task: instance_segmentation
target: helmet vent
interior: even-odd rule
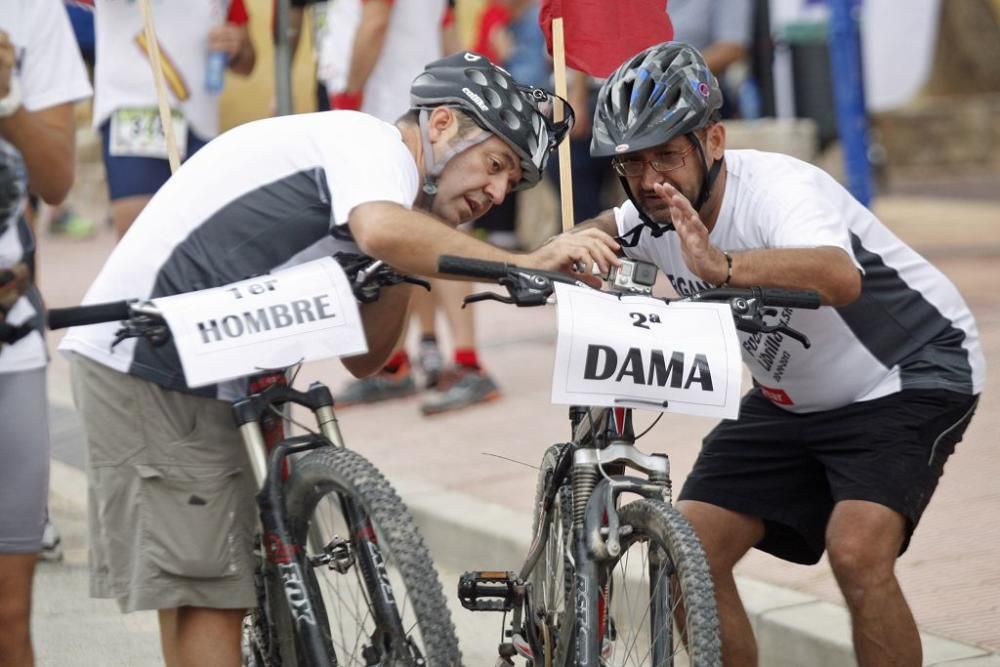
[[[517,131],[521,126],[521,121],[516,114],[507,109],[502,109],[500,112],[500,116],[503,122],[511,129]],[[528,138],[533,141],[533,136]]]
[[[469,68],[465,70],[466,76],[475,83],[482,86],[488,86],[489,84],[487,78],[483,72],[479,70]]]
[[[495,109],[499,109],[504,106],[501,96],[493,88],[484,88],[482,91],[482,95],[488,103],[491,106]]]

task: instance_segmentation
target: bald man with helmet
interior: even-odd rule
[[[785,155],[725,148],[725,128],[718,120],[723,94],[700,53],[688,44],[667,41],[636,54],[608,78],[599,94],[591,154],[611,157],[629,200],[579,228],[619,235],[626,255],[656,264],[682,296],[716,286],[815,289],[825,305],[817,310],[786,309],[780,319],[812,340],[809,350],[782,334],[740,334],[743,359],[753,377],[753,388],[744,396],[738,420],[721,422],[704,440],[702,451],[679,496],[678,509],[690,520],[705,547],[715,583],[725,665],[753,666],[758,662],[754,637],[733,580],[732,568],[753,547],[795,563],[814,564],[826,551],[852,617],[855,649],[859,665],[922,664],[918,631],[894,573],[895,559],[905,550],[948,460],[972,418],[986,374],[975,320],[953,283],[900,240],[829,175],[818,168]]]
[[[511,190],[536,185],[549,154],[569,129],[548,117],[548,93],[520,87],[507,73],[475,53],[461,53],[429,64],[411,86],[412,110],[394,125],[356,111],[335,111],[265,119],[240,126],[216,138],[184,164],[156,194],[113,252],[86,296],[84,303],[153,298],[218,286],[341,251],[366,254],[408,274],[436,275],[438,256],[448,254],[515,263],[535,268],[568,271],[577,263],[615,264],[617,244],[601,231],[558,240],[531,254],[516,255],[479,241],[454,229],[501,202]],[[111,350],[115,324],[73,328],[59,348],[71,356],[75,397],[87,432],[90,491],[91,592],[96,597],[115,598],[123,611],[157,608],[167,665],[239,665],[243,610],[256,604],[251,561],[255,516],[253,476],[225,401],[246,392],[246,379],[196,389],[188,388],[173,344],[155,347],[144,340],[128,340]],[[391,351],[405,321],[411,286],[386,287],[377,302],[360,306],[369,352],[342,361],[358,377],[376,371]],[[187,482],[173,503],[139,502],[159,479],[148,470],[199,470],[198,480]],[[187,512],[185,537],[168,532],[192,492],[220,500]],[[158,493],[171,493],[165,481]]]

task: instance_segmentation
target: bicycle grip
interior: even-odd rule
[[[455,256],[443,255],[438,260],[438,273],[485,279],[492,281],[496,281],[508,275],[512,266],[505,263],[459,257]]]
[[[807,290],[780,288],[761,288],[761,301],[765,306],[816,309],[821,306],[820,294],[812,290]]]
[[[55,330],[69,327],[124,320],[131,318],[130,301],[121,301],[71,307],[49,309],[47,313],[47,324],[49,329]]]

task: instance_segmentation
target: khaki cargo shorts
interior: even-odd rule
[[[74,399],[87,433],[88,459],[91,597],[116,599],[122,611],[192,606],[214,608],[246,608],[256,606],[252,552],[256,523],[255,482],[228,403],[164,389],[155,384],[111,369],[75,354],[71,362]]]

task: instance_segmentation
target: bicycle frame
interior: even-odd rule
[[[571,610],[573,623],[563,627],[572,634],[561,638],[563,642],[570,641],[575,647],[575,665],[579,667],[600,667],[602,630],[594,620],[602,617],[602,596],[608,595],[599,583],[599,565],[601,561],[617,558],[621,552],[618,530],[617,497],[624,492],[670,501],[669,460],[666,455],[647,455],[636,449],[631,408],[582,408],[570,407],[573,436],[545,487],[538,531],[519,574],[521,580],[526,580],[538,562],[547,539],[546,518],[560,487],[567,483],[572,484],[574,494],[572,548],[575,567],[575,609]],[[651,580],[661,581],[656,597],[658,602],[649,621],[655,626],[669,615],[671,590],[659,578],[651,576]],[[672,640],[670,621],[665,621],[667,632],[658,634],[652,652],[653,664],[666,664]],[[607,475],[606,465],[614,471],[630,468],[646,475],[646,479],[619,474]],[[651,575],[656,575],[662,564],[651,563]]]
[[[332,394],[325,385],[315,381],[305,393],[281,384],[273,384],[262,391],[234,403],[233,410],[259,490],[256,498],[261,522],[264,557],[279,575],[296,632],[300,638],[306,665],[338,665],[331,637],[325,606],[317,595],[310,563],[292,538],[287,521],[284,487],[284,468],[289,456],[325,446],[344,448],[344,443],[334,411]],[[261,417],[275,406],[292,402],[313,411],[321,435],[307,435],[287,438],[273,447],[269,453],[260,423]],[[380,621],[402,631],[402,624],[390,589],[380,583],[385,580],[385,567],[377,548],[356,549],[357,562],[369,590],[378,592],[371,600]],[[368,546],[377,542],[368,518],[349,498],[340,497],[352,533]],[[308,537],[315,552],[329,555],[314,533]]]

